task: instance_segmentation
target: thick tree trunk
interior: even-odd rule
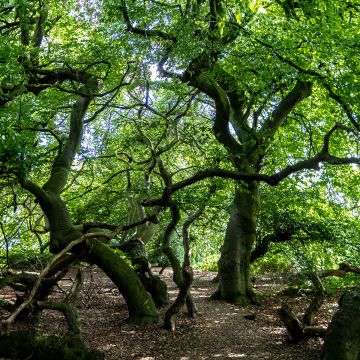
[[[129,256],[132,264],[142,283],[145,288],[151,295],[154,301],[156,306],[159,307],[169,304],[169,297],[166,283],[162,281],[160,277],[153,274],[150,267],[151,266],[148,260],[146,251],[144,243],[139,239],[134,237],[129,240],[119,245],[118,248]]]
[[[322,360],[360,360],[360,292],[351,292],[342,296],[339,301],[340,309],[335,313],[329,326],[326,334],[321,356]]]
[[[249,272],[251,251],[256,239],[256,222],[259,203],[259,196],[257,182],[248,182],[245,189],[241,184],[236,184],[235,195],[227,228],[223,245],[221,251],[221,256],[219,260],[219,294],[220,298],[232,303],[239,304],[257,304],[256,296],[253,291]]]
[[[91,239],[90,243],[89,258],[93,261],[105,272],[118,288],[125,299],[129,310],[129,322],[136,324],[153,323],[159,321],[159,316],[154,303],[150,295],[145,290],[141,282],[138,277],[125,261],[118,256],[107,246],[97,239]]]
[[[152,238],[159,226],[158,222],[147,221],[142,224],[130,229],[123,234],[122,239],[117,247],[129,257],[134,268],[146,290],[150,293],[157,307],[160,307],[169,304],[169,297],[166,284],[160,277],[153,274],[151,270],[151,266],[149,262],[145,246]],[[127,198],[130,206],[128,223],[132,224],[147,217],[144,207],[140,204],[139,200],[128,194]],[[154,211],[153,217],[156,217],[160,214],[161,210],[158,206]],[[131,187],[130,178],[128,178],[129,184],[128,191]]]
[[[129,312],[129,322],[138,324],[159,322],[159,316],[154,303],[150,295],[144,288],[138,277],[129,265],[112,251],[107,245],[103,244],[100,240],[94,238],[88,240],[89,247],[79,244],[71,250],[78,253],[84,253],[88,251],[88,257],[105,272],[118,288],[120,292],[125,298]],[[45,196],[40,200],[40,204],[49,221],[50,227],[50,251],[56,253],[62,250],[67,244],[83,235],[72,223],[67,208],[60,195],[47,191]]]
[[[40,204],[49,224],[50,230],[50,252],[55,254],[59,252],[64,248],[72,241],[82,236],[82,232],[73,225],[71,221],[71,218],[65,203],[59,195],[50,191],[45,191],[45,196],[39,199]],[[74,249],[75,252],[78,249]]]

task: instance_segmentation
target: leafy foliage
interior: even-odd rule
[[[1,257],[5,260],[9,251],[15,255],[45,248],[49,229],[40,207],[21,187],[21,180],[31,179],[41,186],[48,180],[55,160],[70,134],[72,107],[82,90],[83,82],[78,78],[88,76],[97,79],[98,87],[84,119],[82,140],[70,169],[67,183],[61,194],[67,205],[74,225],[95,221],[124,225],[142,219],[132,213],[134,205],[161,196],[166,186],[160,163],[171,176],[173,184],[184,180],[205,169],[245,170],[254,173],[272,174],[317,155],[323,148],[324,138],[337,123],[343,126],[330,134],[329,149],[331,155],[340,158],[359,158],[359,142],[356,127],[359,110],[358,54],[359,32],[358,4],[351,1],[228,1],[214,10],[214,1],[163,2],[157,1],[64,1],[62,6],[51,0],[43,2],[14,0],[2,5],[0,16],[0,164],[2,244]],[[257,227],[257,244],[266,237],[288,233],[290,238],[287,242],[272,242],[267,253],[253,266],[261,271],[264,267],[283,271],[293,267],[299,270],[333,267],[340,261],[358,263],[359,165],[337,167],[319,164],[318,172],[308,169],[293,175],[276,188],[261,186],[262,199]],[[171,202],[180,206],[183,216],[206,204],[205,212],[192,227],[192,257],[194,266],[216,270],[235,185],[226,179],[212,178],[188,186],[172,194]],[[211,79],[226,93],[226,101],[236,94],[242,117],[230,116],[220,128],[226,135],[217,133],[218,98],[194,81],[199,73]],[[312,82],[312,93],[289,110],[279,124],[272,122],[287,97],[298,85]],[[159,226],[147,245],[156,260],[161,249],[161,236],[171,216],[162,208]],[[180,236],[176,234],[171,241],[179,258],[183,256]],[[227,140],[231,137],[244,150],[232,151]],[[152,215],[156,206],[144,209],[144,215]],[[215,187],[216,193],[209,198],[208,188]],[[124,239],[136,234],[134,230],[123,234]]]

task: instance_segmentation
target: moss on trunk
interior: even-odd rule
[[[138,277],[129,265],[112,251],[108,246],[94,238],[88,241],[89,249],[83,244],[78,245],[71,250],[72,252],[81,253],[88,251],[88,258],[102,269],[114,283],[125,298],[129,311],[129,322],[138,324],[159,322],[159,316],[151,296],[147,293]],[[47,191],[45,196],[41,199],[40,204],[49,221],[50,227],[50,250],[56,253],[60,251],[73,240],[80,238],[82,234],[79,229],[73,225],[65,203],[58,194]]]
[[[130,257],[131,262],[144,287],[151,295],[157,307],[165,306],[165,305],[169,304],[169,297],[166,283],[162,281],[160,277],[153,274],[150,268],[150,264],[148,260],[144,242],[137,238],[133,238],[129,240],[120,244],[118,248]]]
[[[129,322],[135,324],[155,323],[159,321],[159,315],[153,300],[148,292],[144,288],[139,278],[129,265],[122,258],[117,255],[107,246],[97,239],[91,239],[89,242],[89,258],[105,272],[118,288],[125,299],[129,310]]]
[[[81,339],[75,336],[60,338],[56,336],[45,336],[29,331],[15,331],[7,335],[0,336],[0,357],[16,359],[52,360],[103,360],[104,356],[101,352],[87,347],[84,344]]]
[[[352,292],[342,296],[340,300],[340,308],[334,315],[330,324],[326,335],[321,357],[322,360],[360,360],[360,292]]]
[[[221,256],[219,260],[219,285],[220,297],[229,302],[237,304],[258,304],[257,300],[252,288],[249,271],[251,251],[256,239],[256,221],[259,203],[258,185],[254,182],[248,182],[245,189],[240,187],[238,183],[235,190],[235,195],[227,228],[223,245],[221,251]]]
[[[65,203],[61,198],[59,194],[53,193],[49,191],[46,191],[46,196],[44,199],[40,199],[40,203],[41,207],[45,214],[49,223],[50,229],[50,253],[58,253],[72,241],[82,236],[81,231],[74,226],[71,221],[71,218]],[[78,249],[73,249],[74,252]]]

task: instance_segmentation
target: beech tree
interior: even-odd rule
[[[356,151],[357,135],[359,128],[357,117],[358,105],[355,100],[357,92],[356,77],[358,66],[353,60],[356,49],[355,42],[359,20],[356,3],[329,2],[253,1],[245,2],[210,0],[163,3],[158,1],[140,2],[106,2],[109,11],[122,17],[125,28],[111,19],[110,26],[116,35],[120,29],[128,32],[127,38],[137,44],[137,48],[148,52],[144,56],[149,64],[156,64],[160,76],[170,79],[176,87],[182,84],[197,89],[208,97],[214,135],[227,151],[227,159],[232,163],[233,171],[216,168],[207,169],[177,183],[169,184],[160,199],[147,201],[147,205],[167,205],[173,192],[208,177],[221,176],[236,180],[234,199],[219,262],[219,297],[234,303],[257,303],[256,298],[251,288],[249,273],[250,254],[256,239],[256,220],[260,204],[259,185],[260,180],[274,186],[295,172],[320,169],[320,163],[335,165],[359,163]],[[287,166],[277,167],[273,149],[287,131],[293,131],[292,145],[279,149],[287,155]],[[315,133],[304,140],[300,131],[302,122]],[[331,146],[341,142],[345,147]]]
[[[93,121],[102,109],[94,104],[95,98],[105,97],[102,91],[112,99],[131,79],[129,67],[118,64],[123,72],[114,86],[110,83],[110,88],[102,88],[100,82],[107,77],[107,63],[94,57],[82,64],[82,54],[69,43],[65,55],[61,49],[56,49],[57,40],[63,44],[68,40],[62,38],[61,29],[56,27],[63,14],[59,13],[55,2],[15,1],[1,8],[2,23],[1,34],[3,41],[1,47],[1,55],[4,66],[1,89],[1,138],[0,167],[1,177],[10,181],[17,180],[22,188],[32,194],[44,213],[50,234],[50,252],[57,253],[68,247],[75,256],[70,256],[69,261],[76,261],[85,257],[99,266],[115,283],[126,300],[129,308],[129,321],[135,323],[158,322],[158,314],[151,297],[145,290],[135,273],[125,260],[115,254],[102,240],[108,237],[104,234],[93,233],[83,234],[82,227],[74,224],[61,194],[67,185],[74,159],[81,145],[85,125]],[[74,25],[80,23],[82,18],[70,16],[71,8],[66,18],[67,35],[75,29]],[[90,52],[94,50],[95,44],[90,49],[85,43],[81,50]],[[51,135],[51,140],[38,134],[47,133]],[[85,36],[87,31],[85,26],[81,35]],[[46,146],[37,147],[40,141]]]
[[[74,160],[81,158],[81,148],[86,148],[97,157],[107,129],[121,138],[120,124],[126,111],[145,112],[152,129],[160,129],[152,118],[149,97],[158,97],[158,101],[166,103],[180,95],[188,97],[179,108],[168,113],[172,130],[175,123],[187,124],[208,123],[200,128],[193,126],[193,134],[208,157],[183,160],[184,167],[195,164],[198,171],[172,171],[171,181],[166,181],[161,171],[162,158],[174,154],[169,147],[169,154],[159,153],[161,135],[154,135],[157,150],[148,145],[150,157],[144,156],[146,166],[159,176],[156,189],[144,194],[148,199],[137,205],[144,215],[143,206],[160,208],[174,206],[173,193],[207,178],[220,177],[234,180],[233,202],[219,262],[220,282],[218,296],[234,303],[258,302],[251,288],[249,273],[250,255],[255,243],[257,218],[260,204],[259,183],[275,185],[293,174],[302,171],[305,177],[313,170],[327,171],[327,165],[358,164],[357,74],[359,69],[356,63],[358,16],[356,3],[335,1],[330,4],[325,1],[294,3],[290,1],[224,1],[219,0],[171,2],[151,1],[122,2],[107,0],[99,4],[89,1],[68,1],[68,12],[52,1],[8,1],[1,10],[1,36],[4,40],[0,48],[1,74],[1,135],[0,170],[4,184],[16,180],[23,189],[35,196],[49,223],[51,251],[57,252],[83,235],[81,226],[76,226],[63,199],[63,193],[76,188],[68,176],[74,172]],[[107,247],[95,237],[75,249],[79,253],[83,250],[123,288],[120,275],[134,273]],[[149,306],[143,313],[133,309],[134,318],[154,320],[158,317],[152,303],[137,279],[133,283],[141,295],[137,304],[141,307],[143,299]],[[136,136],[149,143],[139,126],[125,131],[137,133],[128,139],[137,147]],[[111,109],[117,109],[118,127],[104,125],[112,115]],[[118,274],[105,258],[111,257],[124,268]],[[202,135],[211,125],[213,130],[212,139]],[[167,95],[162,98],[152,87],[166,91]],[[117,174],[126,175],[127,168],[121,168]],[[137,76],[144,68],[148,77]],[[178,119],[178,113],[186,111],[187,115]],[[154,198],[156,192],[162,192],[161,198]],[[91,209],[95,211],[99,207],[95,202]],[[164,117],[162,111],[155,116]]]

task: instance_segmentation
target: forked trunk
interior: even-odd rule
[[[232,206],[230,218],[228,223],[224,241],[221,251],[221,256],[219,260],[219,292],[220,298],[232,303],[239,304],[257,304],[256,297],[252,289],[249,272],[251,251],[256,239],[256,222],[259,204],[259,199],[258,186],[256,182],[247,182],[244,187],[242,184],[236,184],[234,200]]]

